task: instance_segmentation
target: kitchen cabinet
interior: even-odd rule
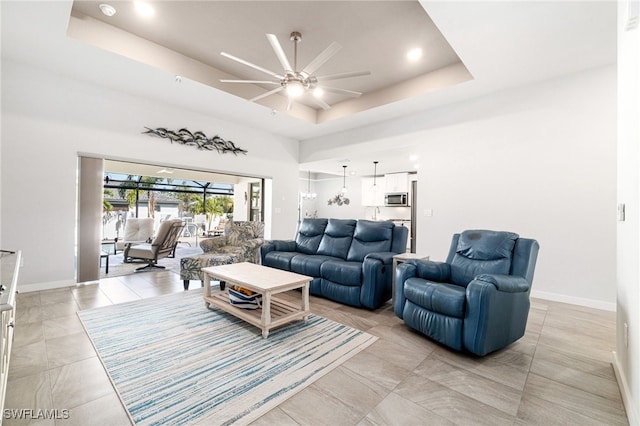
[[[385,184],[385,192],[409,192],[409,184],[408,173],[393,173],[389,174],[385,174],[384,178]]]
[[[4,250],[0,250],[0,357],[0,408],[3,408],[7,389],[7,383],[9,368],[9,364],[13,340],[14,326],[16,311],[16,300],[18,272],[21,262],[21,251],[13,252]]]
[[[361,204],[363,206],[384,206],[384,199],[385,187],[384,178],[380,177],[376,177],[376,182],[377,190],[374,190],[373,186],[374,182],[374,177],[366,178],[362,178],[361,183],[361,189],[362,193]]]

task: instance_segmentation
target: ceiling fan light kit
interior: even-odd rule
[[[298,52],[297,47],[303,36],[300,32],[295,31],[290,34],[290,39],[294,45],[293,67],[289,61],[277,37],[273,34],[267,34],[266,36],[283,69],[283,73],[279,74],[225,52],[219,53],[224,57],[269,75],[278,81],[266,80],[239,80],[221,79],[220,82],[227,83],[262,84],[271,84],[280,86],[248,100],[254,102],[274,94],[284,91],[288,98],[287,110],[291,109],[295,100],[310,92],[314,94],[310,99],[324,109],[329,109],[330,105],[320,99],[321,93],[328,92],[354,97],[361,96],[361,92],[332,87],[320,86],[319,82],[369,75],[369,71],[355,72],[346,72],[318,77],[313,74],[343,47],[334,41],[327,48],[312,60],[309,64],[299,71],[297,63]]]

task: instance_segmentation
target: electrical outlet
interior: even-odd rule
[[[623,330],[624,335],[623,340],[624,338],[624,343],[626,348],[628,348],[628,324],[626,323],[624,323],[624,332]]]

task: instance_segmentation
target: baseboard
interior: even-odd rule
[[[67,287],[98,283],[98,281],[78,284],[73,281],[67,280],[63,280],[57,281],[38,283],[26,284],[18,284],[18,293],[26,293],[44,290],[48,290]]]
[[[543,292],[532,290],[531,297],[558,302],[566,303],[598,309],[615,312],[617,308],[615,302],[605,302],[597,300],[576,297],[548,292]]]
[[[626,377],[622,372],[622,369],[618,359],[616,351],[612,351],[613,361],[612,363],[618,385],[626,412],[629,425],[634,426],[640,425],[640,418],[635,406]]]

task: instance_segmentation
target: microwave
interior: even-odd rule
[[[396,207],[403,207],[408,206],[408,201],[409,197],[407,192],[399,192],[395,193],[385,193],[385,206]]]

